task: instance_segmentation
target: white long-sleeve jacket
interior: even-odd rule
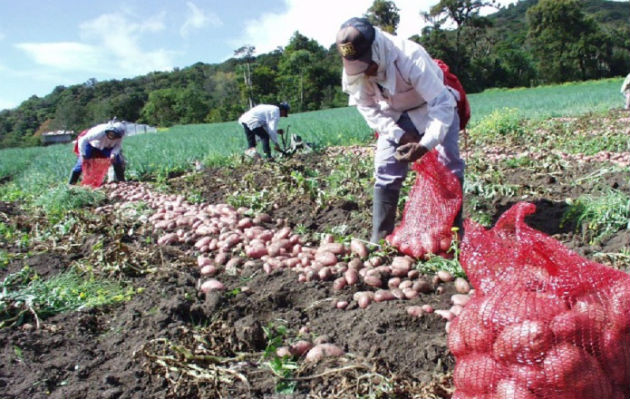
[[[89,143],[93,147],[102,150],[106,148],[112,148],[110,155],[116,156],[120,153],[122,146],[122,138],[110,139],[106,136],[106,131],[111,130],[115,126],[124,129],[123,125],[119,122],[113,123],[109,122],[107,123],[99,124],[89,129],[87,133],[79,138],[78,145],[79,152],[83,152],[85,142]]]
[[[243,114],[238,120],[239,124],[243,124],[247,125],[249,129],[253,130],[259,127],[263,127],[268,133],[270,138],[274,143],[278,143],[278,138],[277,134],[278,124],[280,117],[280,111],[279,107],[274,105],[261,104],[252,108]]]
[[[401,39],[376,29],[375,41],[372,46],[373,59],[380,66],[376,77],[367,77],[363,74],[350,76],[343,72],[342,84],[344,91],[350,95],[349,101],[350,105],[355,105],[370,127],[397,143],[404,132],[396,123],[405,110],[419,132],[425,134],[419,142],[429,150],[434,148],[443,141],[456,111],[456,101],[454,95],[443,83],[443,73],[422,46],[411,41]]]

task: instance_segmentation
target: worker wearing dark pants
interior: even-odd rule
[[[401,186],[408,172],[409,162],[396,160],[396,151],[401,144],[397,144],[383,136],[379,136],[375,158],[375,179],[373,209],[373,227],[371,241],[375,243],[391,233],[394,229],[397,207]],[[464,162],[460,157],[458,144],[459,120],[458,113],[454,113],[454,119],[442,143],[438,148],[438,160],[456,175],[459,181],[463,184]],[[406,113],[403,113],[396,123],[406,134],[411,142],[420,142],[424,133],[420,134]],[[461,229],[462,225],[462,212],[461,207],[453,225]]]
[[[242,125],[244,128],[249,149],[250,148],[256,148],[256,140],[255,136],[258,136],[262,142],[263,150],[267,159],[272,158],[271,154],[270,139],[269,135],[263,127],[258,127],[252,130],[247,125],[243,123]]]
[[[113,167],[116,181],[121,182],[125,181],[124,172],[124,160],[121,153],[111,157],[111,149],[106,148],[101,150],[92,147],[89,143],[85,143],[82,153],[85,156],[79,156],[75,165],[71,171],[71,175],[69,180],[69,184],[72,185],[76,184],[82,173],[82,165],[84,159],[99,158],[110,158],[112,166]]]

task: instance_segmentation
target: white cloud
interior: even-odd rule
[[[187,2],[189,13],[188,17],[180,29],[180,35],[185,38],[190,34],[192,30],[204,28],[209,25],[216,27],[222,26],[223,24],[222,20],[214,13],[206,13],[200,9],[192,2]]]
[[[37,63],[42,65],[64,70],[73,70],[94,69],[98,67],[99,61],[99,52],[95,47],[74,42],[59,42],[55,43],[20,43],[15,46],[29,55]]]
[[[340,25],[349,18],[363,16],[372,4],[374,0],[354,0],[350,1],[334,0],[323,0],[308,2],[301,0],[285,0],[287,10],[282,14],[264,14],[256,19],[245,22],[245,32],[239,37],[232,41],[231,45],[235,48],[248,44],[255,46],[258,54],[269,52],[280,46],[285,46],[295,31],[315,40],[327,48],[334,43],[336,33]],[[393,0],[399,10],[400,20],[397,32],[398,36],[409,37],[415,34],[419,34],[426,23],[421,16],[421,12],[428,11],[431,6],[438,2],[435,0]],[[516,2],[516,0],[498,0],[503,5]]]
[[[172,69],[174,53],[161,49],[147,51],[142,49],[139,43],[144,34],[156,33],[165,29],[164,21],[165,17],[164,13],[153,16],[132,20],[123,15],[114,13],[102,15],[79,25],[81,42],[22,43],[15,45],[27,54],[39,65],[67,71],[83,71],[100,75],[111,76],[126,76],[146,73],[151,71]]]

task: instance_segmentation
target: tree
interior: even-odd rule
[[[541,80],[548,83],[564,82],[581,79],[595,78],[601,76],[601,68],[610,69],[607,65],[603,66],[612,53],[612,46],[606,36],[601,33],[592,18],[586,17],[583,11],[583,2],[579,0],[541,0],[527,11],[528,37],[532,48],[532,52],[536,59]]]
[[[397,27],[400,21],[399,8],[395,5],[393,1],[381,0],[375,0],[364,16],[375,26],[379,27],[382,30],[392,34],[396,34]]]
[[[162,89],[151,92],[147,102],[141,111],[142,121],[152,125],[162,126],[166,127],[171,126],[176,123],[178,119],[175,110],[177,102],[177,94],[175,89]]]
[[[254,106],[253,98],[252,84],[251,73],[251,64],[254,60],[253,54],[255,53],[255,47],[253,46],[245,45],[234,51],[235,57],[240,58],[245,61],[245,67],[243,70],[244,83],[246,90],[247,94],[246,96],[248,100],[250,109]]]
[[[423,13],[425,20],[431,23],[436,30],[440,30],[445,25],[451,21],[455,23],[455,42],[453,46],[454,51],[453,58],[447,61],[455,74],[461,75],[466,67],[469,63],[462,37],[466,36],[468,45],[474,46],[477,37],[482,34],[487,29],[490,24],[488,19],[479,15],[481,8],[489,6],[495,6],[495,0],[440,0],[437,4],[430,8],[429,13]]]

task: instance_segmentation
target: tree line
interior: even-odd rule
[[[201,63],[168,72],[155,72],[131,79],[99,81],[92,79],[80,85],[57,87],[46,97],[32,96],[15,109],[0,111],[0,148],[39,145],[39,133],[58,129],[79,131],[115,116],[119,119],[163,127],[181,124],[233,121],[254,104],[289,101],[293,112],[299,112],[347,106],[347,98],[340,88],[341,61],[333,44],[327,48],[296,31],[287,45],[268,53],[256,55],[255,47],[247,45],[235,50],[234,57],[220,64]],[[428,23],[421,33],[410,38],[424,46],[431,55],[447,62],[470,94],[494,87],[528,87],[547,84],[621,76],[630,72],[630,8],[624,3],[601,0],[524,0],[486,16],[480,14],[482,7],[494,6],[494,0],[441,0],[422,16]],[[399,10],[393,1],[375,0],[364,16],[383,29],[395,35],[399,20]]]

